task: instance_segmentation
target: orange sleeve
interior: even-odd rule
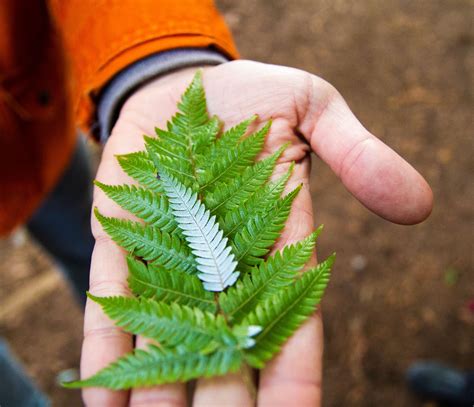
[[[88,128],[92,121],[92,115],[94,107],[93,100],[102,86],[108,82],[115,74],[130,64],[153,53],[181,47],[214,47],[231,58],[237,58],[238,54],[229,31],[211,0],[49,0],[50,8],[59,30],[62,34],[69,60],[74,108],[77,125],[84,129]]]

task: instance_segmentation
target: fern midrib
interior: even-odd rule
[[[235,225],[233,229],[232,229],[224,235],[228,237],[235,233],[237,231],[242,227],[243,227],[248,219],[244,217],[240,222]],[[272,193],[279,187],[279,183],[274,183],[269,191],[268,196]],[[259,211],[257,213],[265,212],[268,208],[269,207],[270,207],[274,205],[273,201]],[[249,197],[248,202],[253,198]],[[256,195],[256,193],[252,195],[252,196]],[[250,209],[253,209],[251,205]]]
[[[194,180],[195,179],[193,176],[193,175],[186,173],[174,167],[172,167],[163,163],[160,163],[160,166],[167,169],[170,173],[177,173],[181,175],[185,176],[190,179]]]
[[[211,213],[213,213],[217,211],[221,206],[225,204],[236,195],[239,191],[239,189],[242,184],[242,182],[239,182],[239,185],[237,185],[232,193],[225,198],[225,200],[221,201],[218,205],[213,208],[212,207]]]
[[[271,331],[274,326],[285,317],[287,316],[289,312],[301,302],[309,291],[313,288],[313,286],[319,278],[323,271],[321,271],[315,275],[313,281],[305,286],[300,295],[297,296],[295,300],[290,306],[285,308],[284,312],[279,314],[277,318],[274,318],[270,324],[268,324],[258,336],[258,341],[264,338],[269,331]]]
[[[267,225],[266,225],[260,229],[259,233],[256,234],[252,240],[251,242],[252,243],[247,245],[247,249],[237,258],[237,262],[244,258],[253,247],[256,241],[258,241],[263,234],[265,233],[268,228],[276,226],[279,219],[277,218],[282,215],[279,213],[284,207],[284,201],[282,201],[280,206],[276,215],[274,215],[275,219],[271,220],[273,221]]]
[[[251,302],[266,288],[279,276],[277,275],[283,274],[282,270],[292,261],[288,260],[282,264],[273,266],[279,270],[272,274],[270,278],[266,279],[267,278],[263,279],[263,283],[260,287],[253,291],[250,297],[246,301],[242,303],[235,309],[231,313],[227,314],[231,317]]]
[[[122,231],[128,239],[137,241],[142,244],[142,247],[151,247],[156,249],[162,253],[165,253],[171,256],[170,252],[174,253],[178,257],[187,264],[193,265],[194,263],[190,260],[192,257],[182,252],[178,251],[172,247],[168,248],[162,245],[155,245],[150,243],[150,241],[145,238],[139,233],[134,230],[125,229]],[[153,260],[153,262],[157,260]]]
[[[161,149],[170,156],[174,157],[179,160],[189,162],[187,163],[191,163],[191,159],[187,157],[180,155],[179,155],[171,150],[163,146],[163,143],[159,148]],[[185,148],[188,148],[186,145]]]
[[[177,296],[184,297],[200,302],[212,305],[215,305],[215,301],[207,300],[201,297],[197,297],[190,294],[183,293],[182,291],[173,290],[168,288],[164,288],[160,286],[147,282],[141,279],[134,276],[133,278],[138,281],[142,284],[151,288],[152,288],[164,291],[170,293],[176,294]]]
[[[191,216],[195,225],[199,230],[201,234],[201,235],[205,241],[208,248],[208,250],[212,257],[212,261],[214,262],[215,269],[217,273],[221,287],[225,287],[224,281],[222,279],[221,275],[221,271],[218,265],[209,241],[208,241],[207,237],[197,221],[194,216],[186,202],[181,194],[178,189],[180,199],[185,206],[188,212]],[[202,201],[199,205],[203,205]]]
[[[239,160],[243,154],[241,153],[243,153],[241,149],[237,149],[237,155],[233,161],[232,160],[231,164],[225,167],[224,171],[222,171],[216,176],[212,179],[200,187],[200,191],[205,190],[208,186],[217,182],[233,168],[239,161]],[[241,144],[238,146],[240,147],[243,145]]]

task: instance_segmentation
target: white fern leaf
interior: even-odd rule
[[[227,238],[223,238],[223,232],[219,227],[215,216],[210,217],[210,212],[198,198],[197,194],[164,171],[159,171],[159,175],[170,205],[179,227],[182,231],[184,236],[196,259],[198,273],[197,275],[203,283],[204,288],[209,291],[221,291],[235,283],[239,275],[235,270],[237,265]]]

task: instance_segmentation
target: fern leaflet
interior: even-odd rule
[[[117,390],[135,387],[144,387],[173,382],[182,382],[201,377],[208,377],[222,375],[229,372],[236,372],[242,364],[242,352],[236,347],[225,347],[207,355],[181,350],[172,350],[150,345],[147,350],[136,349],[134,353],[124,356],[88,379],[63,384],[67,388],[95,387],[99,386]]]
[[[151,264],[147,266],[142,262],[134,259],[128,255],[127,260],[129,271],[128,283],[132,291],[135,295],[158,300],[168,304],[176,303],[181,305],[185,305],[198,308],[202,310],[214,313],[216,310],[216,305],[212,293],[204,289],[199,279],[195,276],[178,272],[171,272],[155,266]]]
[[[162,232],[156,228],[150,226],[146,227],[139,223],[113,218],[103,216],[96,207],[95,215],[104,229],[114,241],[128,251],[145,260],[170,270],[175,269],[182,272],[195,273],[196,269],[196,264],[194,258],[178,236]]]
[[[234,270],[237,264],[231,251],[231,247],[227,245],[227,238],[223,238],[223,234],[215,220],[215,216],[210,217],[210,213],[200,201],[195,193],[165,172],[160,172],[161,180],[177,222],[188,244],[196,258],[198,276],[203,282],[205,289],[211,291],[222,291],[227,287],[234,284],[240,274]]]
[[[265,328],[256,338],[256,345],[246,352],[245,358],[252,366],[260,368],[279,351],[282,345],[315,310],[316,305],[320,302],[329,279],[330,268],[333,261],[333,256],[328,261],[305,273],[293,285],[282,290],[268,298],[242,321],[250,325],[259,325]]]
[[[320,228],[305,239],[293,245],[285,247],[282,252],[277,252],[255,268],[233,287],[219,297],[219,302],[222,309],[225,313],[233,322],[238,323],[263,300],[271,296],[284,287],[292,284],[300,271],[308,261],[313,253],[316,240],[321,228]]]

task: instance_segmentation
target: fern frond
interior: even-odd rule
[[[156,128],[155,130],[159,138],[154,137],[144,136],[145,145],[147,146],[147,150],[150,150],[159,156],[164,156],[177,161],[177,164],[190,166],[191,162],[187,150],[188,146],[183,140],[183,138],[169,132]]]
[[[229,211],[219,219],[219,223],[224,232],[224,235],[228,237],[232,237],[243,228],[248,221],[248,219],[265,212],[276,203],[282,192],[295,166],[292,164],[287,172],[274,183],[272,183],[256,191],[253,195],[248,198],[246,202],[239,206],[239,207]]]
[[[282,288],[279,292],[268,298],[262,303],[249,315],[241,322],[250,325],[258,325],[264,328],[256,338],[256,345],[246,351],[245,357],[251,366],[260,368],[279,351],[284,343],[315,310],[316,306],[320,301],[329,280],[330,268],[334,259],[334,254],[325,262],[306,272],[291,286]]]
[[[105,387],[116,390],[121,389],[128,389],[134,387],[144,387],[173,382],[183,382],[201,377],[208,377],[221,375],[238,370],[242,362],[242,352],[235,347],[226,347],[207,355],[194,352],[186,352],[178,350],[170,350],[151,345],[145,350],[137,349],[133,353],[126,355],[89,378],[81,381],[65,383],[64,386],[70,388],[93,387]]]
[[[258,303],[278,292],[281,288],[292,284],[313,253],[316,239],[322,229],[320,228],[303,240],[293,245],[285,247],[282,252],[277,252],[272,256],[255,268],[234,286],[229,289],[226,293],[222,293],[219,297],[219,303],[226,316],[235,323],[240,322],[249,312],[255,308]]]
[[[119,164],[125,173],[142,185],[150,189],[151,191],[159,193],[164,192],[157,177],[157,171],[153,162],[145,151],[141,151],[117,156]]]
[[[215,220],[215,216],[211,217],[209,212],[199,200],[196,193],[182,184],[166,172],[159,172],[171,208],[178,224],[188,244],[196,258],[198,272],[198,276],[203,282],[205,289],[211,291],[222,291],[227,287],[234,284],[240,274],[235,271],[237,263],[234,259],[234,255],[231,251],[231,247],[227,245],[227,238],[223,238],[223,234]]]
[[[175,114],[167,126],[169,132],[184,137],[188,145],[190,145],[194,137],[196,129],[206,124],[209,120],[205,95],[202,83],[202,72],[198,71],[194,77],[192,82],[188,87],[182,96],[178,106],[179,112]]]
[[[148,338],[151,343],[146,350],[138,349],[124,356],[87,379],[65,384],[69,388],[100,386],[118,390],[177,382],[235,372],[245,363],[260,368],[279,351],[282,345],[311,314],[319,302],[328,281],[334,256],[305,273],[301,273],[312,254],[320,229],[303,240],[287,247],[267,258],[269,251],[281,234],[301,185],[286,195],[281,196],[294,168],[293,162],[286,173],[275,182],[269,181],[285,146],[261,161],[255,161],[263,149],[266,137],[270,130],[271,120],[254,132],[255,115],[222,133],[219,117],[209,117],[202,80],[202,71],[198,71],[178,103],[177,112],[168,122],[165,129],[155,128],[156,136],[144,136],[145,151],[116,156],[123,171],[141,185],[107,185],[96,181],[96,185],[111,199],[127,211],[139,218],[139,222],[104,216],[95,208],[95,215],[107,234],[128,252],[128,286],[134,295],[130,297],[98,297],[88,294],[122,330]]]
[[[137,187],[133,185],[107,185],[95,180],[94,184],[98,186],[107,196],[118,204],[123,208],[145,221],[149,225],[154,226],[165,232],[170,233],[177,231],[177,224],[165,196],[153,192],[148,189]]]
[[[203,152],[208,150],[214,143],[221,127],[221,124],[217,116],[214,116],[205,124],[199,127],[194,130],[194,142],[192,146],[193,151],[197,156],[203,154]]]
[[[105,313],[127,332],[154,340],[166,347],[174,347],[179,346],[188,351],[207,353],[216,349],[216,347],[231,343],[238,344],[238,340],[233,336],[232,331],[228,328],[222,315],[215,316],[209,312],[204,312],[197,308],[192,308],[174,303],[170,305],[151,299],[119,296],[111,297],[98,297],[88,294],[89,298],[100,305]]]
[[[301,188],[301,185],[281,199],[265,213],[256,215],[250,218],[242,230],[235,235],[232,240],[232,244],[236,258],[239,263],[239,268],[241,271],[248,270],[252,267],[262,262],[262,257],[268,253],[269,249],[275,242],[284,226],[290,212],[291,205]]]
[[[158,170],[164,170],[180,181],[180,182],[189,187],[196,189],[194,186],[196,184],[195,179],[193,174],[194,170],[190,160],[186,161],[180,160],[167,155],[160,154],[156,146],[159,145],[159,140],[148,138],[148,139],[145,145],[149,156],[152,160],[156,169]]]
[[[210,169],[210,168],[215,161],[221,159],[221,157],[229,151],[235,149],[247,131],[251,123],[255,121],[257,117],[256,114],[250,118],[225,131],[217,140],[201,153],[197,160],[199,172],[202,173]]]
[[[217,310],[213,294],[203,288],[201,281],[195,276],[183,273],[164,270],[152,265],[146,265],[128,255],[127,260],[129,272],[128,283],[130,288],[135,295],[154,299],[169,304],[175,303],[192,307],[197,307],[203,311],[207,311],[213,313]]]
[[[271,175],[278,159],[286,147],[285,145],[266,159],[259,161],[252,166],[245,169],[241,177],[238,177],[229,182],[223,182],[216,185],[215,191],[206,195],[205,199],[205,203],[212,213],[223,214],[246,203],[248,199],[258,191],[267,181]]]
[[[128,251],[143,259],[152,263],[163,267],[168,270],[176,270],[192,274],[196,272],[196,263],[188,248],[176,234],[171,235],[152,226],[145,226],[137,222],[103,216],[96,207],[94,210],[95,215],[105,231],[115,242]]]
[[[202,173],[198,173],[198,181],[201,191],[207,191],[215,189],[217,183],[228,182],[241,174],[245,168],[253,164],[256,157],[262,150],[265,138],[271,126],[271,122],[268,122],[264,127],[246,138],[235,147],[222,153],[222,156],[216,158],[209,169]]]

